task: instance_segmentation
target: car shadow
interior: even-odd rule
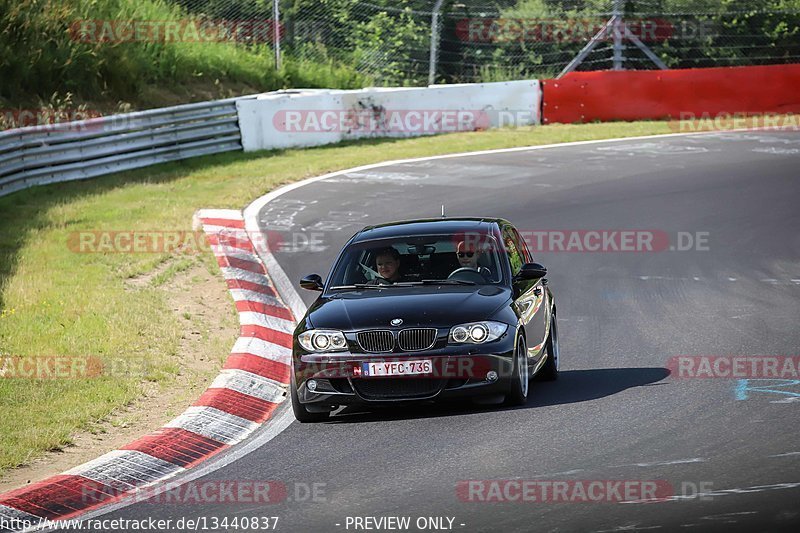
[[[411,404],[404,404],[401,409],[397,406],[380,407],[368,412],[364,407],[343,407],[325,423],[332,424],[361,423],[368,422],[466,415],[471,413],[531,409],[559,405],[591,401],[610,396],[631,388],[656,385],[671,373],[667,368],[656,367],[616,368],[560,371],[556,382],[539,382],[532,379],[528,401],[525,405],[511,407],[503,405],[480,406],[469,401]]]

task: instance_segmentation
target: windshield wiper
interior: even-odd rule
[[[360,283],[356,284],[346,285],[330,287],[330,290],[339,289],[380,289],[396,287],[408,287],[422,284],[422,282],[395,282],[397,283],[373,284]]]
[[[476,283],[471,281],[455,279],[435,280],[437,279],[425,279],[419,283],[426,284],[436,284],[459,285],[476,285]]]
[[[452,279],[439,280],[431,279],[426,279],[428,280],[399,282],[383,284],[370,284],[362,283],[330,287],[330,290],[341,289],[379,289],[397,287],[411,287],[415,286],[436,284],[449,285],[464,285],[473,286],[477,284],[471,281]]]
[[[330,287],[331,290],[338,289],[379,289],[390,285],[379,285],[375,284],[357,283],[359,284],[346,285]]]

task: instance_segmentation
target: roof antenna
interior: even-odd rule
[[[445,206],[443,203],[441,206],[441,217],[444,218],[446,217],[445,210]]]

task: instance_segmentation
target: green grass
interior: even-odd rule
[[[102,21],[117,24],[124,21],[159,22],[195,20],[173,3],[161,0],[0,0],[0,60],[3,76],[0,92],[2,107],[38,107],[40,102],[49,102],[54,94],[66,99],[68,94],[75,103],[88,103],[91,109],[105,112],[114,111],[122,100],[136,108],[154,107],[192,100],[203,100],[292,87],[359,88],[370,82],[349,66],[335,62],[323,54],[313,60],[296,60],[290,55],[284,56],[282,69],[276,69],[272,49],[265,44],[244,45],[226,41],[218,42],[191,40],[161,41],[151,38],[126,42],[116,37],[103,43],[90,28],[103,28]],[[76,28],[83,28],[93,38],[76,38]]]
[[[399,140],[370,140],[308,149],[211,156],[83,181],[39,187],[0,198],[0,353],[13,356],[61,355],[144,360],[149,371],[143,376],[65,380],[0,379],[0,472],[25,463],[44,452],[68,444],[75,431],[85,431],[140,396],[147,381],[168,388],[182,365],[176,359],[186,317],[170,309],[161,285],[197,261],[219,276],[219,270],[210,254],[188,256],[161,254],[75,253],[66,245],[69,234],[80,230],[191,230],[193,212],[202,207],[239,208],[281,184],[339,169],[393,159],[478,150],[671,132],[663,121],[517,128]],[[129,280],[150,275],[150,281],[132,288]],[[228,316],[219,318],[236,321],[232,303]],[[228,347],[219,347],[221,359]]]
[[[188,269],[196,263],[192,259],[182,258],[176,262],[171,264],[162,272],[155,275],[151,281],[151,285],[158,287],[168,282],[173,279],[175,275]]]

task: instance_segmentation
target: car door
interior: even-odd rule
[[[549,304],[546,291],[542,279],[536,280],[524,280],[517,277],[523,264],[534,261],[526,245],[515,228],[510,225],[505,225],[502,231],[503,242],[512,270],[515,305],[517,312],[523,323],[525,331],[529,357],[533,358],[533,363],[538,363],[542,357],[544,344],[547,332],[547,321],[549,317]]]

